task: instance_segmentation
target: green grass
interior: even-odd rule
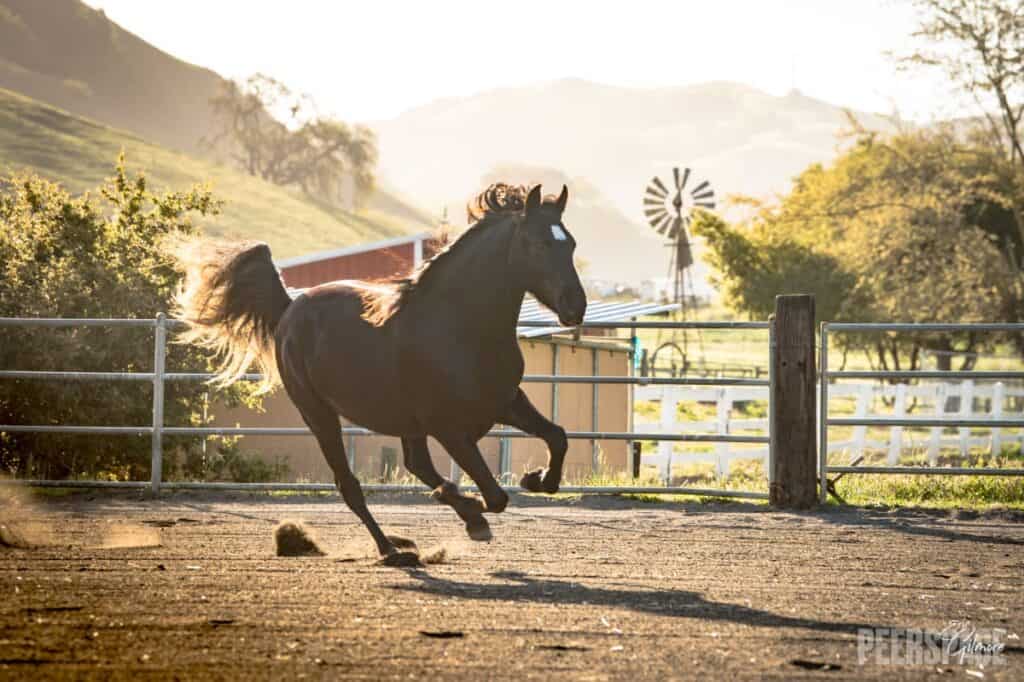
[[[1024,476],[1007,477],[989,476],[858,475],[850,475],[842,478],[836,485],[837,492],[849,504],[858,506],[873,505],[942,509],[994,510],[999,509],[1024,510]]]
[[[854,506],[875,506],[931,509],[963,509],[980,511],[1005,509],[1024,510],[1024,477],[892,475],[847,475],[838,480],[837,490],[847,503]],[[674,465],[672,475],[672,486],[768,493],[768,487],[764,468],[758,460],[734,460],[726,477],[718,478],[712,464],[703,462]],[[575,481],[566,481],[564,485],[620,487],[663,487],[664,483],[654,467],[643,467],[637,480],[625,473],[591,475]],[[623,495],[628,498],[650,503],[684,502],[715,503],[736,501],[724,496],[686,495],[643,493]],[[558,498],[573,499],[582,496],[578,494],[558,494]],[[765,500],[744,500],[744,504],[766,504]],[[831,506],[838,503],[830,499]]]
[[[251,238],[267,241],[278,259],[314,251],[429,230],[429,217],[382,190],[370,203],[370,208],[355,213],[315,200],[299,191],[282,188],[223,165],[195,158],[148,142],[128,132],[113,129],[0,88],[0,171],[30,170],[64,185],[70,191],[79,192],[95,188],[112,173],[119,152],[124,149],[130,169],[144,170],[154,188],[186,189],[194,183],[209,183],[217,197],[226,201],[222,214],[203,225],[207,233],[217,236]]]

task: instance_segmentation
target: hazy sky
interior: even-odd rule
[[[429,2],[288,0],[86,0],[128,30],[173,55],[231,77],[242,77],[261,70],[314,97],[326,111],[354,120],[384,119],[439,97],[468,95],[484,90],[567,77],[628,86],[674,86],[717,80],[739,81],[779,95],[796,86],[806,94],[846,107],[888,113],[897,108],[905,116],[924,119],[958,113],[947,85],[940,78],[900,74],[884,52],[906,50],[914,23],[913,12],[900,0],[680,0],[656,2],[433,0]]]

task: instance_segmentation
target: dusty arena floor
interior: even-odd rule
[[[418,496],[372,497],[370,506],[387,531],[416,539],[422,549],[443,545],[447,561],[417,571],[377,566],[369,555],[369,538],[337,497],[175,494],[153,501],[136,494],[84,493],[45,501],[7,500],[0,519],[45,546],[0,549],[0,679],[95,678],[264,679],[269,678],[446,679],[884,679],[938,676],[947,679],[1023,679],[1024,670],[1024,518],[1001,515],[955,515],[855,510],[800,514],[775,512],[757,505],[654,504],[596,497],[564,502],[516,496],[505,514],[491,519],[496,539],[488,544],[470,544],[452,512]],[[1006,630],[1004,663],[982,667],[971,661],[904,665],[858,661],[858,628],[941,631],[952,620],[971,620],[983,636],[991,628]],[[303,520],[315,530],[329,557],[276,558],[271,531],[281,519]]]

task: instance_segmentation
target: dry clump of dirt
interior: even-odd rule
[[[292,521],[283,521],[275,528],[274,535],[277,556],[325,556],[325,552],[320,547],[309,529],[302,522]]]

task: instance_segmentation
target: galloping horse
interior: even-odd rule
[[[217,376],[221,383],[231,383],[255,363],[264,374],[266,388],[280,381],[319,443],[346,503],[369,530],[385,563],[398,566],[415,563],[416,555],[399,550],[369,513],[361,487],[347,464],[338,415],[376,432],[401,438],[405,467],[431,489],[435,499],[454,508],[473,540],[488,541],[492,534],[483,513],[500,513],[509,500],[489,470],[476,443],[498,422],[512,426],[545,440],[549,450],[548,468],[525,473],[520,484],[529,491],[553,493],[559,488],[567,445],[565,430],[540,414],[519,387],[525,367],[515,330],[526,292],[554,311],[563,325],[576,326],[585,318],[586,298],[573,262],[575,241],[561,220],[569,192],[542,197],[539,184],[531,189],[499,183],[483,191],[469,206],[470,229],[407,278],[378,284],[343,280],[313,287],[292,301],[281,280],[266,244],[185,243],[176,254],[187,279],[178,297],[178,316],[190,325],[182,338],[213,350],[223,360]],[[465,495],[435,470],[427,446],[427,436],[435,437],[476,484],[483,496]]]

